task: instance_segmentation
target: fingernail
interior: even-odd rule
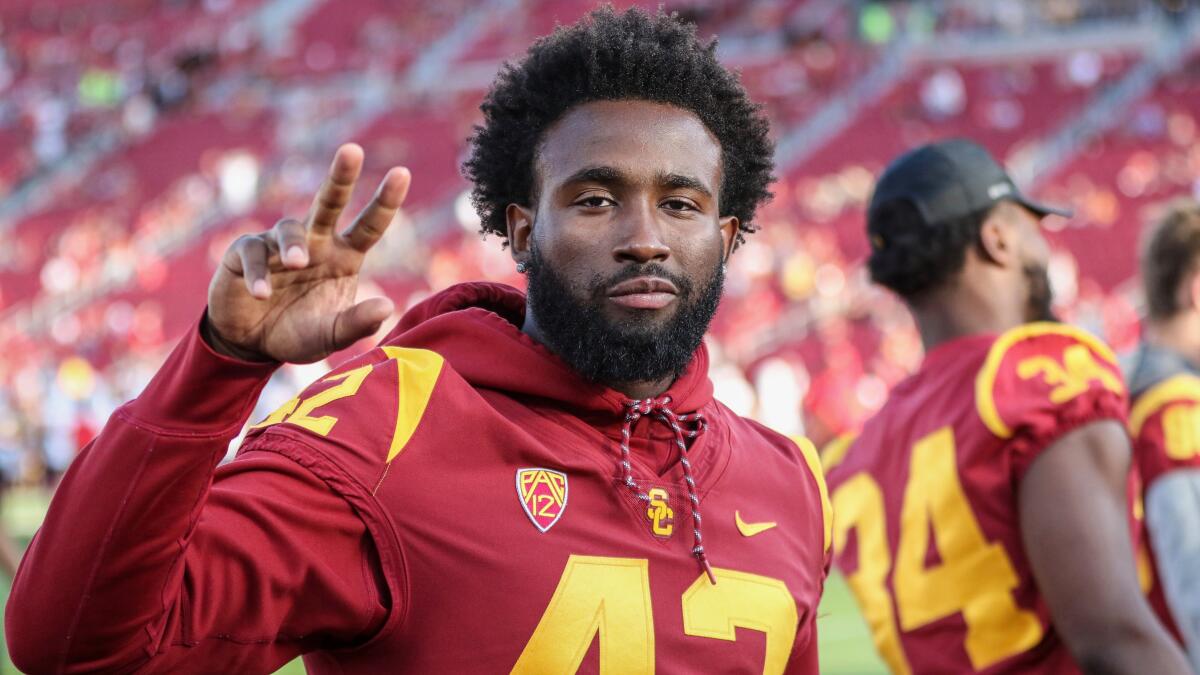
[[[303,249],[297,246],[291,246],[286,252],[286,258],[291,264],[302,265],[306,263],[306,255]]]
[[[270,296],[271,290],[270,286],[267,281],[263,279],[259,279],[254,282],[252,287],[253,293],[256,297],[265,298]]]

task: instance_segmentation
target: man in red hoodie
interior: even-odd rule
[[[467,170],[485,231],[505,236],[519,269],[529,274],[529,295],[491,283],[456,286],[411,309],[378,348],[335,369],[253,427],[234,462],[215,468],[278,363],[314,361],[377,330],[392,309],[385,299],[352,304],[360,264],[401,204],[410,177],[394,168],[356,221],[340,235],[335,227],[362,165],[362,149],[343,145],[307,219],[281,221],[270,233],[241,239],[228,251],[210,286],[208,312],[138,399],[121,408],[69,471],[18,576],[5,616],[12,657],[26,671],[270,672],[301,653],[310,672],[477,673],[817,672],[815,614],[828,563],[831,516],[814,454],[713,401],[702,337],[720,298],[724,263],[765,197],[772,167],[765,120],[692,29],[668,16],[605,10],[534,45],[524,62],[504,70],[487,99]]]

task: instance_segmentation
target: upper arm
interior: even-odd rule
[[[209,498],[196,526],[182,569],[182,590],[173,610],[167,615],[156,657],[150,664],[155,670],[172,669],[179,663],[205,662],[207,668],[228,672],[260,670],[270,671],[312,648],[360,644],[384,623],[390,602],[379,571],[378,554],[364,524],[347,501],[304,467],[274,452],[249,450],[217,473]]]
[[[1079,329],[1060,324],[1040,323],[1021,326],[1002,335],[993,344],[975,381],[977,414],[985,427],[1004,442],[1007,462],[1015,481],[1019,482],[1028,468],[1043,452],[1067,433],[1089,423],[1104,420],[1125,421],[1128,403],[1127,394],[1115,355],[1103,342]]]
[[[1024,547],[1040,591],[1049,606],[1056,627],[1074,654],[1127,628],[1154,631],[1157,622],[1138,588],[1126,504],[1126,490],[1131,451],[1125,430],[1118,421],[1103,421],[1083,425],[1056,440],[1032,462],[1018,486],[1018,512]]]

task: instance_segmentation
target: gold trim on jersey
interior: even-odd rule
[[[402,452],[415,431],[423,417],[444,364],[444,358],[435,352],[423,349],[405,348],[394,346],[383,346],[382,350],[390,359],[396,362],[398,369],[398,407],[395,422],[395,429],[386,459],[389,463]]]
[[[1019,326],[1000,335],[990,349],[984,364],[976,377],[975,390],[976,407],[980,418],[992,433],[1003,439],[1011,438],[1014,432],[1001,418],[994,396],[995,381],[1004,358],[1012,347],[1024,340],[1047,335],[1056,335],[1073,339],[1087,347],[1093,353],[1115,367],[1117,363],[1117,357],[1110,348],[1099,339],[1083,330],[1069,325],[1047,322],[1038,322]],[[1038,362],[1025,369],[1031,376],[1040,373],[1052,385],[1058,373],[1045,368],[1046,364]],[[1118,391],[1124,389],[1117,380]],[[1111,389],[1111,381],[1104,384]]]
[[[1148,419],[1167,405],[1181,401],[1200,402],[1200,378],[1190,373],[1182,373],[1158,383],[1139,396],[1130,413],[1129,426],[1131,435],[1135,438],[1140,434],[1143,426]]]
[[[821,451],[820,456],[822,467],[825,472],[829,472],[843,461],[857,435],[850,433],[844,433],[836,437],[825,445]]]
[[[832,508],[821,462],[816,447],[808,438],[801,436],[794,436],[793,440],[800,450],[817,484],[822,508],[824,553],[828,554],[830,550],[832,541]]]

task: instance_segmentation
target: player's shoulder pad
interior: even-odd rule
[[[1181,373],[1157,383],[1137,397],[1130,412],[1129,427],[1131,435],[1136,438],[1140,435],[1145,424],[1158,413],[1172,406],[1181,405],[1191,408],[1200,403],[1200,376],[1189,373]]]
[[[1104,342],[1082,329],[1060,323],[1041,322],[1022,325],[1003,333],[994,341],[976,378],[975,387],[976,408],[982,421],[992,433],[1001,438],[1011,438],[1025,410],[1062,406],[1084,394],[1106,390],[1124,397],[1125,387],[1116,356]]]
[[[389,462],[402,452],[420,423],[444,366],[444,358],[431,350],[383,346],[348,361],[322,377],[285,403],[263,420],[250,427],[250,432],[275,426],[366,450],[387,448],[381,459]]]
[[[823,550],[827,555],[830,551],[832,540],[832,508],[819,454],[814,444],[806,437],[799,435],[792,435],[791,439],[799,449],[817,485],[821,502],[823,526]]]

